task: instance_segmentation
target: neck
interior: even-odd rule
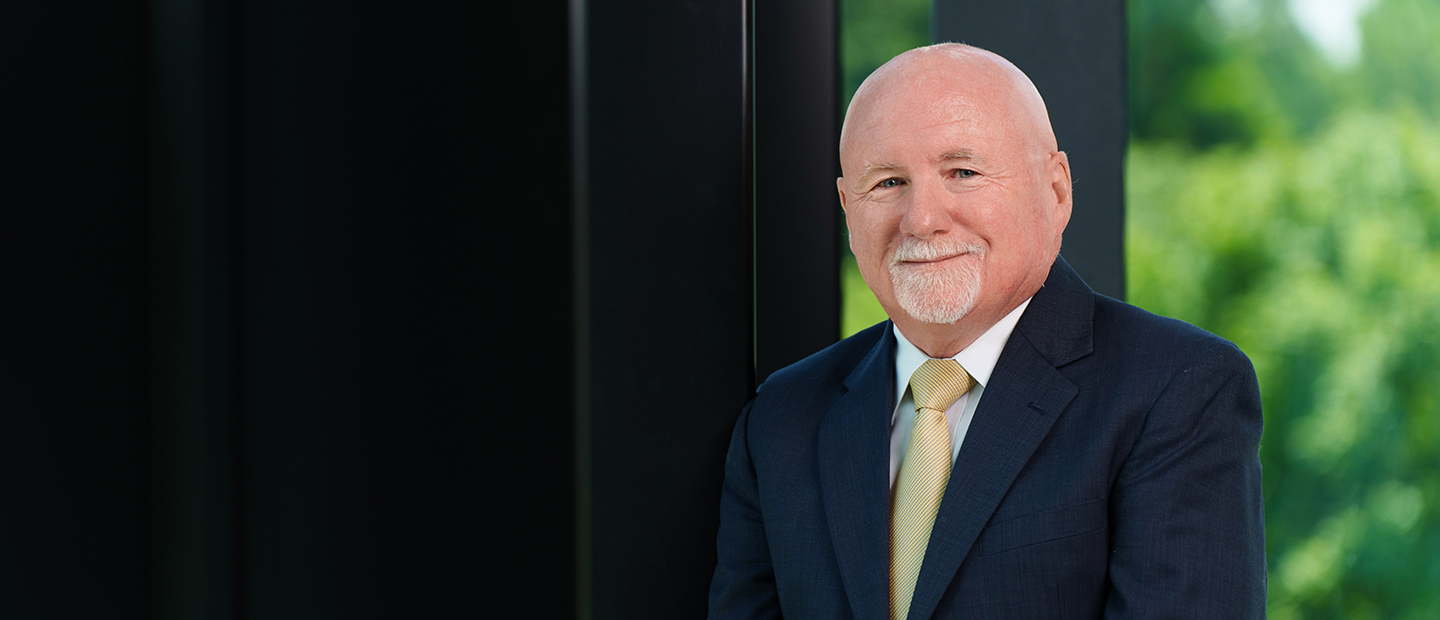
[[[983,309],[978,307],[955,323],[947,324],[924,323],[914,319],[902,311],[892,314],[892,319],[899,330],[907,339],[929,357],[941,359],[953,357],[974,342],[1034,294],[1030,294],[1000,306]]]
[[[968,315],[954,324],[943,324],[923,323],[906,316],[892,319],[901,333],[913,344],[929,357],[941,359],[953,357],[978,338],[1005,315],[1001,314],[992,320],[982,321],[972,315]]]

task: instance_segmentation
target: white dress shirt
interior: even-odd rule
[[[968,346],[953,357],[976,381],[976,385],[946,410],[952,444],[952,463],[958,454],[976,409],[1000,355],[1014,328],[1029,303],[1027,299]],[[896,394],[900,396],[892,414],[890,444],[890,483],[893,490],[908,443],[916,412],[909,384],[911,376],[929,357],[914,345],[892,324],[897,343],[895,359]]]

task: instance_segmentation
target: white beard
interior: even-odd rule
[[[950,324],[959,321],[973,309],[981,286],[981,271],[986,251],[984,246],[961,243],[929,243],[908,237],[897,249],[889,266],[892,286],[898,303],[905,312],[918,321],[935,324]],[[962,251],[971,255],[947,261],[947,265],[923,267],[903,264],[907,260],[931,260],[953,255]]]

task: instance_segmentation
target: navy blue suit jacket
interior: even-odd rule
[[[1095,294],[1058,258],[1041,290],[1034,296],[1000,356],[952,470],[924,558],[909,619],[1184,618],[1232,620],[1263,617],[1266,579],[1259,446],[1262,423],[1257,383],[1250,361],[1232,344],[1199,329]],[[727,457],[718,545],[719,561],[710,593],[710,618],[888,619],[889,418],[894,405],[894,337],[886,321],[773,374],[740,414]]]

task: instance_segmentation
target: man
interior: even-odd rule
[[[922,619],[929,618],[1258,618],[1264,615],[1265,570],[1259,446],[1262,422],[1255,372],[1240,350],[1216,336],[1093,293],[1057,254],[1072,205],[1069,163],[1056,144],[1043,101],[1025,75],[999,56],[963,45],[947,44],[908,51],[874,72],[856,93],[842,129],[839,193],[860,271],[891,319],[773,374],[738,418],[726,464],[718,563],[710,595],[710,618]]]

